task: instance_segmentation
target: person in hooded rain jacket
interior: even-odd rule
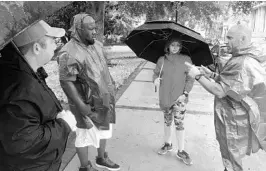
[[[77,125],[75,146],[81,163],[80,171],[95,171],[90,161],[88,161],[88,146],[95,146],[98,150],[98,155],[96,159],[96,166],[112,170],[119,170],[121,167],[110,160],[105,150],[107,139],[111,138],[112,134],[112,126],[115,122],[115,85],[109,72],[103,49],[103,45],[98,41],[94,39],[96,26],[93,18],[86,14],[78,14],[73,17],[71,25],[71,39],[60,51],[58,55],[60,81],[63,89],[68,98],[70,109],[75,116],[77,121]]]
[[[69,124],[73,121],[74,116],[68,112],[63,111],[59,101],[51,90],[47,85],[45,81],[47,75],[42,66],[49,62],[53,56],[56,48],[55,37],[62,37],[65,33],[64,29],[51,27],[41,19],[29,27],[14,38],[15,46],[12,41],[1,50],[0,65],[0,155],[0,171],[58,171],[61,163],[61,159],[66,147],[68,136],[75,123]]]
[[[249,155],[256,152],[260,149],[266,150],[266,117],[266,109],[265,105],[266,97],[266,74],[265,69],[261,64],[266,61],[266,56],[259,50],[251,44],[251,30],[242,24],[239,24],[232,27],[227,33],[228,45],[231,52],[232,56],[221,69],[220,73],[213,73],[205,67],[198,68],[190,64],[186,64],[189,69],[189,75],[195,78],[206,90],[215,95],[214,108],[214,120],[216,133],[216,137],[219,143],[223,162],[226,171],[243,171],[242,159],[245,155]]]
[[[167,42],[165,46],[165,50],[166,54],[158,59],[157,64],[154,70],[153,80],[155,84],[159,85],[159,104],[164,114],[164,142],[163,146],[159,149],[158,154],[162,155],[168,152],[173,150],[172,143],[172,124],[174,124],[176,131],[176,136],[178,144],[178,151],[176,155],[178,158],[182,160],[185,164],[189,165],[193,164],[189,154],[184,150],[185,136],[184,119],[186,111],[186,105],[188,101],[188,95],[192,88],[194,83],[194,79],[187,75],[186,67],[184,63],[187,62],[192,63],[191,58],[187,56],[180,53],[182,47],[182,43],[181,39],[176,38],[172,38]]]

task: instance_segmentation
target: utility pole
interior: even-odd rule
[[[175,9],[176,13],[175,21],[177,24],[178,13],[177,9],[177,5],[178,3],[176,1],[175,5]]]
[[[175,8],[175,13],[176,11],[175,15],[176,13],[175,21],[177,24],[178,14],[178,6],[179,4],[181,8],[184,4],[184,2],[182,2],[178,1],[180,2],[176,1],[174,2]]]

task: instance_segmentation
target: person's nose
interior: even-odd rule
[[[228,42],[228,38],[225,38],[224,44],[228,45],[229,41]]]
[[[55,50],[57,49],[57,45],[55,41],[56,40],[52,41],[52,45],[54,51]]]
[[[94,29],[93,32],[94,35],[96,35],[96,29]]]

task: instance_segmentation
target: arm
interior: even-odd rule
[[[91,112],[91,108],[90,105],[84,103],[77,90],[75,86],[72,81],[70,81],[60,80],[60,83],[62,88],[64,92],[67,96],[75,105],[78,108],[82,115],[86,116]]]
[[[184,91],[185,92],[189,93],[192,89],[195,81],[196,80],[188,75],[186,75],[186,79]]]
[[[89,115],[87,114],[91,112],[91,107],[83,102],[83,100],[80,96],[78,91],[75,86],[74,83],[76,80],[78,75],[81,68],[80,63],[75,59],[68,54],[67,53],[63,53],[59,56],[58,60],[59,66],[59,77],[61,86],[64,92],[69,99],[71,99],[75,106],[78,108],[82,115]]]
[[[221,85],[215,82],[210,81],[210,80],[203,76],[197,81],[208,91],[208,92],[218,97],[218,98],[222,98],[226,96],[226,95]]]
[[[188,93],[192,90],[195,80],[194,78],[188,75],[188,72],[185,72],[186,76],[185,87],[183,92]],[[192,64],[192,62],[190,58],[188,56],[187,59],[188,57],[187,61]]]
[[[3,128],[1,138],[1,142],[6,152],[11,155],[18,155],[26,159],[32,159],[39,158],[43,156],[51,154],[50,162],[57,160],[58,152],[63,152],[65,148],[66,143],[70,129],[65,122],[61,119],[54,119],[49,121],[42,124],[40,120],[41,120],[41,113],[39,113],[38,106],[36,106],[34,102],[24,101],[20,101],[12,102],[5,106],[1,108],[1,119],[0,123]]]
[[[185,64],[188,68],[189,71],[188,74],[189,75],[197,80],[208,92],[220,98],[224,97],[226,96],[226,92],[224,90],[221,85],[215,82],[213,82],[205,77],[197,67],[189,63],[185,63]],[[198,79],[194,78],[198,76],[201,76]]]
[[[216,80],[219,74],[215,72],[212,72],[211,70],[204,66],[202,66],[198,69],[200,69],[201,73],[205,75],[207,78],[212,78],[210,79]]]
[[[157,62],[155,69],[153,71],[153,83],[155,79],[159,77],[159,74],[163,63],[164,57],[160,57]]]

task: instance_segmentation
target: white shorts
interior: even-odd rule
[[[112,124],[110,124],[110,129],[108,130],[100,130],[96,127],[94,125],[91,129],[87,129],[77,128],[76,131],[76,136],[75,147],[79,147],[94,146],[95,148],[99,148],[100,144],[100,140],[103,139],[110,139],[112,136]]]

